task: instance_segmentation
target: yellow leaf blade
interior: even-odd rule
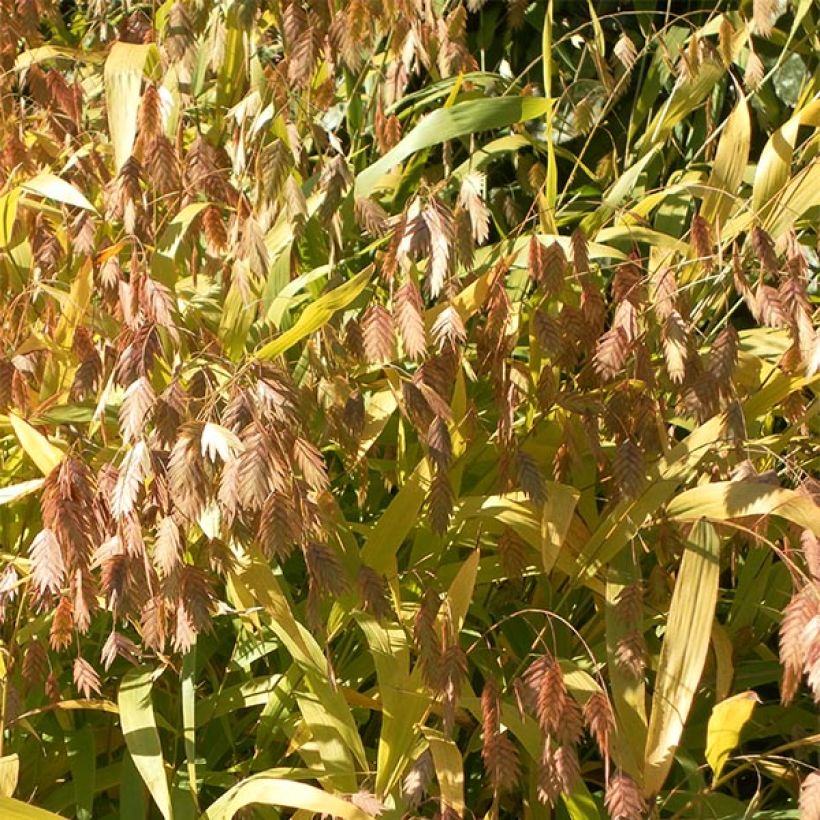
[[[132,670],[124,676],[118,695],[118,705],[122,729],[128,751],[135,766],[165,820],[174,820],[169,788],[151,696],[155,672],[141,668]]]
[[[109,128],[117,172],[131,156],[137,132],[137,119],[143,73],[150,58],[158,61],[159,55],[155,44],[136,44],[115,41],[106,60],[104,70],[104,79]]]
[[[668,615],[667,626],[660,657],[645,749],[645,770],[644,793],[649,796],[658,794],[671,767],[705,664],[717,600],[719,576],[719,540],[712,524],[700,521],[692,529],[680,567]]]
[[[248,805],[255,804],[301,809],[314,815],[322,815],[339,817],[343,820],[373,820],[372,816],[339,797],[307,784],[292,780],[276,778],[263,772],[246,779],[232,788],[212,804],[202,816],[202,820],[231,820],[238,811]]]
[[[708,722],[707,730],[706,759],[712,769],[715,779],[719,778],[722,770],[731,753],[738,745],[742,729],[749,720],[756,705],[760,700],[755,691],[746,691],[727,698],[714,706]]]
[[[24,420],[13,413],[9,413],[8,417],[15,434],[23,449],[44,475],[48,475],[62,460],[64,455],[61,450],[49,442],[47,438],[36,430]]]
[[[705,484],[685,491],[673,499],[668,506],[668,516],[674,520],[692,521],[702,518],[718,521],[722,521],[749,516],[760,517],[768,515],[778,515],[820,535],[820,508],[811,499],[792,490],[761,482],[729,481]]]

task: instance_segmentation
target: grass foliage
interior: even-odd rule
[[[15,818],[373,818],[820,818],[816,707],[820,694],[820,352],[817,235],[820,214],[818,8],[811,0],[682,2],[418,0],[169,0],[161,4],[0,0],[0,816]]]

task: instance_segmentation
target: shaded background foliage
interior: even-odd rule
[[[169,2],[151,5],[0,0],[0,285],[0,530],[2,606],[0,808],[18,817],[310,817],[820,817],[815,703],[820,695],[817,258],[820,175],[816,9],[811,2],[669,3],[485,2]]]

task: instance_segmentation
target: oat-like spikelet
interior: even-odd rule
[[[636,782],[628,775],[622,772],[617,772],[608,782],[605,795],[605,804],[611,820],[641,820],[646,812],[646,804]]]
[[[210,204],[204,211],[202,215],[202,226],[209,252],[215,256],[226,249],[228,245],[228,235],[220,208]]]
[[[790,703],[795,696],[807,655],[806,637],[809,632],[812,621],[820,615],[820,592],[815,584],[807,584],[794,594],[784,611],[780,627],[780,661],[783,668],[783,674],[781,686],[781,699],[784,704]]]
[[[584,706],[583,714],[585,723],[590,733],[594,739],[603,757],[608,757],[610,748],[610,741],[615,728],[615,720],[609,700],[603,691],[596,691],[588,699]]]

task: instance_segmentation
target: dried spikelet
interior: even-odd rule
[[[747,440],[747,433],[744,413],[740,402],[736,399],[732,399],[728,403],[722,419],[722,433],[726,440],[737,447]]]
[[[295,230],[299,231],[303,227],[308,215],[307,205],[307,201],[301,187],[293,175],[288,175],[285,181],[284,188],[284,194],[285,208],[290,222]]]
[[[261,508],[257,540],[266,556],[284,560],[291,552],[296,543],[301,540],[302,530],[302,521],[291,493],[274,491],[268,495]]]
[[[807,684],[812,693],[815,704],[820,703],[820,613],[817,613],[806,627],[801,637],[803,642],[805,658],[803,668]]]
[[[431,528],[438,535],[444,535],[448,528],[454,502],[454,497],[452,487],[446,471],[438,469],[431,484],[428,502],[428,509]]]
[[[732,378],[737,363],[739,340],[737,332],[729,323],[716,339],[711,349],[709,359],[709,367],[719,385],[727,385]]]
[[[711,269],[712,265],[713,244],[711,227],[707,221],[699,214],[695,214],[692,220],[690,234],[694,249],[699,261],[703,263],[707,271]]]
[[[558,778],[561,783],[561,791],[568,794],[571,793],[580,779],[580,764],[576,748],[572,745],[566,744],[562,744],[555,750],[555,767]]]
[[[124,518],[134,511],[137,499],[144,481],[150,470],[150,458],[145,442],[141,440],[135,443],[127,452],[120,466],[117,480],[109,502],[112,515],[116,518]]]
[[[538,243],[542,247],[541,260],[541,275],[539,280],[545,292],[549,295],[557,295],[563,284],[567,274],[567,260],[563,248],[557,241],[545,247]]]
[[[606,322],[607,308],[605,301],[598,287],[591,282],[589,277],[585,277],[583,284],[580,303],[583,322],[583,331],[578,340],[588,349],[602,333]]]
[[[297,88],[302,88],[306,86],[313,75],[313,71],[320,54],[320,33],[316,27],[309,25],[300,35],[293,44],[288,55],[288,81]],[[293,8],[298,3],[291,3],[288,8]]]
[[[743,80],[748,91],[753,92],[759,87],[764,77],[765,69],[761,59],[753,49],[750,43],[749,54],[745,68]]]
[[[790,276],[780,285],[778,292],[781,303],[790,319],[797,324],[797,330],[808,340],[813,338],[814,330],[814,324],[812,320],[812,308],[808,296],[804,280]]]
[[[387,213],[380,204],[369,198],[365,197],[355,199],[354,209],[356,221],[368,234],[375,237],[382,236],[386,229],[389,217]]]
[[[349,434],[354,440],[358,440],[363,431],[366,419],[364,399],[360,390],[355,389],[348,397],[343,408],[341,418],[342,423]]]
[[[49,634],[50,646],[55,652],[65,648],[71,643],[74,627],[73,606],[70,598],[62,596],[55,610]]]
[[[575,747],[582,740],[584,733],[584,728],[583,711],[575,699],[568,694],[564,701],[564,709],[559,730],[556,735],[556,740],[561,744]]]
[[[91,256],[95,253],[97,248],[96,239],[96,225],[89,212],[81,212],[73,221],[71,225],[71,234],[74,251],[78,254]]]
[[[280,195],[286,178],[290,173],[293,163],[293,156],[282,139],[277,139],[265,145],[258,153],[256,163],[257,179],[260,191],[269,202],[275,201]]]
[[[228,234],[222,216],[221,210],[217,206],[211,205],[206,207],[202,214],[202,226],[206,241],[208,250],[211,255],[216,256],[227,248],[228,244]]]
[[[430,262],[428,268],[426,281],[431,297],[436,298],[443,289],[449,275],[451,258],[451,249],[454,235],[452,214],[446,206],[438,199],[432,198],[421,214],[428,232],[430,245]]]
[[[555,319],[542,310],[537,310],[534,314],[533,321],[535,336],[540,346],[553,358],[559,358],[564,350],[564,339],[560,325]]]
[[[565,712],[568,695],[562,672],[558,663],[552,656],[547,654],[543,659],[540,675],[533,673],[534,665],[528,671],[529,678],[537,683],[537,690],[536,713],[540,727],[544,733],[554,735],[559,733]]]
[[[292,453],[294,462],[301,472],[308,486],[312,489],[319,492],[327,490],[329,486],[329,480],[325,463],[320,451],[311,443],[298,435],[294,440]]]
[[[438,686],[443,696],[443,713],[445,732],[449,733],[452,729],[455,718],[455,712],[461,689],[461,683],[467,672],[467,657],[459,643],[458,634],[454,634],[448,617],[445,621],[446,625],[439,664],[438,675]]]
[[[780,295],[776,289],[761,282],[756,287],[755,294],[756,318],[765,325],[769,327],[785,327],[790,324],[788,315],[780,299]]]
[[[179,436],[171,452],[168,464],[168,479],[175,506],[189,520],[196,521],[204,508],[208,492],[208,483],[199,443],[199,436],[195,430],[186,430]]]
[[[406,381],[402,383],[402,396],[404,408],[411,422],[419,432],[426,432],[435,414],[429,404],[426,400],[424,394],[414,380],[413,382]]]
[[[630,352],[630,345],[623,327],[618,326],[607,330],[598,341],[593,358],[593,363],[595,370],[604,381],[610,381],[622,375]]]
[[[820,771],[812,771],[802,780],[800,789],[799,802],[799,816],[805,820],[820,820]]]
[[[642,584],[638,582],[634,582],[623,587],[616,600],[615,609],[615,613],[616,617],[621,624],[628,626],[640,626],[643,621],[643,589]]]
[[[555,754],[550,739],[546,738],[538,771],[538,779],[536,785],[536,791],[539,801],[546,805],[554,806],[560,796],[563,786],[558,770]]]
[[[594,739],[603,757],[609,757],[609,742],[615,730],[615,724],[613,712],[606,694],[602,691],[596,690],[588,699],[584,706],[583,715],[587,728]]]
[[[667,317],[663,326],[661,336],[665,364],[670,380],[676,384],[682,383],[686,375],[686,368],[689,357],[689,340],[688,329],[679,313],[674,310]]]
[[[352,0],[349,4],[341,9],[335,14],[329,30],[330,41],[339,53],[350,71],[354,73],[358,72],[361,67],[363,56],[362,52],[371,31],[371,18],[370,7],[362,0]]]
[[[42,642],[38,639],[31,639],[27,644],[24,653],[22,665],[22,675],[25,682],[31,686],[37,686],[42,684],[45,680],[48,673],[48,657],[46,649]]]
[[[411,808],[417,806],[421,801],[429,785],[432,781],[435,771],[432,756],[428,748],[415,762],[402,782],[402,794]]]
[[[494,678],[488,677],[482,692],[481,704],[483,728],[483,736],[482,756],[488,777],[494,789],[499,792],[512,790],[517,784],[519,776],[519,764],[517,750],[506,734],[500,732],[500,705],[498,689]]]
[[[168,578],[181,563],[181,539],[178,525],[172,516],[164,516],[157,525],[153,554],[153,564],[160,578]]]
[[[325,194],[319,208],[318,215],[319,220],[324,223],[328,223],[338,209],[344,193],[352,181],[350,170],[344,157],[337,155],[325,163],[320,176],[320,188]]]
[[[13,392],[12,388],[14,377],[17,371],[13,363],[6,359],[0,358],[0,412],[4,412],[13,404]]]
[[[122,552],[114,554],[102,561],[101,568],[100,585],[104,593],[107,608],[114,613],[122,604],[123,600],[126,596],[129,579],[126,555]]]
[[[787,705],[794,699],[800,680],[806,658],[806,649],[804,637],[812,621],[820,615],[820,594],[814,584],[808,584],[795,593],[784,610],[780,628],[780,660],[783,671],[781,686],[781,702]]]
[[[178,159],[173,146],[168,138],[163,134],[159,134],[145,151],[145,166],[150,180],[154,187],[160,195],[167,195],[177,192],[180,188],[180,173]]]
[[[390,591],[385,577],[366,565],[361,565],[358,574],[358,587],[363,609],[379,620],[387,620],[393,616],[393,610],[390,601]]]
[[[155,435],[164,448],[168,448],[173,444],[185,410],[186,397],[178,382],[174,381],[158,397],[154,407],[154,417]]]
[[[154,37],[154,32],[150,21],[143,12],[135,12],[123,19],[120,25],[120,34],[119,39],[125,42],[137,44],[147,44],[153,41]]]
[[[733,49],[732,44],[735,34],[735,30],[727,15],[723,15],[721,21],[719,32],[719,52],[725,68],[729,69],[733,61]]]
[[[281,451],[277,450],[276,442],[260,422],[254,422],[242,434],[244,449],[236,460],[236,493],[239,504],[243,509],[251,511],[259,510],[271,491],[284,489],[286,467]],[[223,473],[223,485],[226,480]]]
[[[110,190],[106,211],[106,215],[109,220],[116,220],[121,219],[127,233],[134,233],[141,212],[142,194],[140,184],[142,176],[142,168],[139,161],[132,155],[123,165]]]
[[[298,40],[308,27],[308,17],[300,2],[290,2],[285,6],[282,18],[282,26],[286,44],[290,49],[294,48]]]
[[[576,275],[580,277],[588,273],[590,269],[589,264],[588,245],[586,236],[580,228],[576,228],[571,235],[571,243],[573,255],[573,264]]]
[[[86,698],[90,697],[92,693],[101,694],[101,684],[99,676],[90,663],[81,657],[77,657],[74,662],[73,667],[73,679],[78,691]]]
[[[440,417],[436,416],[432,419],[426,435],[426,439],[431,460],[440,469],[446,469],[449,465],[452,459],[452,445],[450,435],[446,423]]]
[[[820,540],[811,529],[805,529],[801,531],[800,539],[801,549],[810,574],[816,582],[820,582]]]
[[[426,334],[423,313],[423,305],[421,293],[413,280],[409,279],[393,296],[393,312],[395,320],[406,354],[411,358],[417,360],[422,357],[426,349]]]
[[[453,415],[448,403],[453,391],[453,386],[458,368],[458,359],[453,350],[446,350],[438,354],[429,356],[414,375],[414,381],[423,394],[425,400],[436,415],[451,421]]]
[[[38,596],[41,597],[49,593],[55,594],[60,591],[65,581],[66,569],[60,544],[52,530],[47,528],[41,531],[33,540],[29,549],[29,555],[31,563],[31,579]]]
[[[138,661],[138,650],[135,644],[130,639],[118,632],[112,631],[103,646],[101,653],[101,661],[105,670],[108,671],[118,656],[132,664],[137,665]]]
[[[415,647],[426,683],[433,688],[438,688],[440,678],[438,666],[442,651],[441,643],[436,626],[436,619],[441,603],[439,596],[432,588],[428,587],[425,591],[421,604],[414,620],[413,637]]]
[[[539,286],[544,279],[545,267],[545,250],[544,246],[539,240],[537,236],[533,235],[530,239],[528,247],[528,267],[530,278]]]
[[[473,268],[475,253],[475,245],[470,218],[466,210],[459,204],[454,211],[453,215],[454,223],[454,232],[455,258],[464,268],[469,269]]]
[[[646,668],[647,658],[647,649],[644,636],[638,629],[631,631],[619,640],[615,649],[615,663],[622,672],[636,680],[641,679]]]
[[[176,605],[176,616],[174,624],[173,645],[175,651],[185,654],[189,651],[199,633],[210,631],[212,627],[211,619],[214,606],[214,598],[207,579],[203,571],[191,565],[185,565],[180,569],[179,584],[179,595]]]
[[[631,71],[638,59],[638,54],[636,46],[627,34],[623,32],[614,46],[613,52],[624,68],[627,72]]]
[[[519,448],[515,455],[516,472],[519,484],[531,501],[538,506],[546,501],[546,494],[543,474],[535,458]]]
[[[628,260],[617,267],[612,283],[612,296],[616,303],[626,300],[636,306],[643,300],[642,287],[643,274],[640,255],[637,251],[633,249]]]
[[[364,314],[362,321],[364,352],[368,362],[376,364],[390,361],[395,355],[395,330],[392,316],[381,304],[372,304]]]
[[[753,20],[756,33],[760,36],[765,38],[769,37],[773,29],[776,12],[776,6],[774,0],[753,0]]]
[[[152,596],[146,601],[141,610],[140,617],[140,632],[143,644],[148,648],[158,652],[162,652],[165,646],[167,631],[167,617],[163,598],[159,596]]]
[[[613,462],[613,477],[617,488],[623,498],[637,498],[644,482],[645,468],[642,450],[631,439],[627,438],[618,445]]]
[[[770,275],[776,276],[779,272],[779,267],[773,241],[768,233],[761,227],[755,226],[751,233],[751,241],[752,247],[763,271]]]
[[[485,244],[489,234],[490,213],[484,201],[486,194],[486,176],[479,172],[472,172],[465,175],[460,188],[459,201],[469,215],[473,237],[477,245]]]
[[[545,184],[546,180],[546,167],[540,162],[534,162],[530,167],[527,173],[527,182],[530,190],[534,193],[538,192]]]
[[[161,101],[158,89],[154,84],[149,83],[142,96],[138,113],[137,130],[139,143],[145,148],[151,145],[155,139],[163,134],[163,128],[161,108]]]
[[[145,377],[141,377],[127,388],[119,413],[119,424],[124,443],[128,444],[132,443],[141,435],[156,401],[156,396],[150,383]]]
[[[396,145],[401,139],[401,122],[395,114],[385,115],[382,108],[381,99],[379,99],[374,118],[374,131],[379,152],[383,155]]]
[[[219,167],[217,150],[199,133],[186,154],[184,168],[184,180],[187,188],[194,192],[201,193],[209,199],[218,202],[225,201],[226,183]]]
[[[501,565],[506,576],[510,578],[518,578],[522,577],[530,563],[528,556],[528,547],[525,541],[511,528],[505,527],[498,539],[497,550]]]
[[[641,820],[646,812],[646,805],[638,785],[630,776],[621,771],[612,776],[607,784],[605,795],[605,806],[612,820]]]
[[[570,445],[564,440],[557,448],[553,460],[553,476],[555,481],[565,483],[569,476],[573,458],[573,454]]]
[[[458,311],[452,306],[448,305],[437,317],[431,328],[431,334],[439,350],[453,349],[466,341],[467,333],[462,319]]]
[[[303,549],[311,586],[320,592],[326,593],[335,598],[345,595],[350,589],[350,584],[341,561],[335,550],[324,544],[311,540]]]

